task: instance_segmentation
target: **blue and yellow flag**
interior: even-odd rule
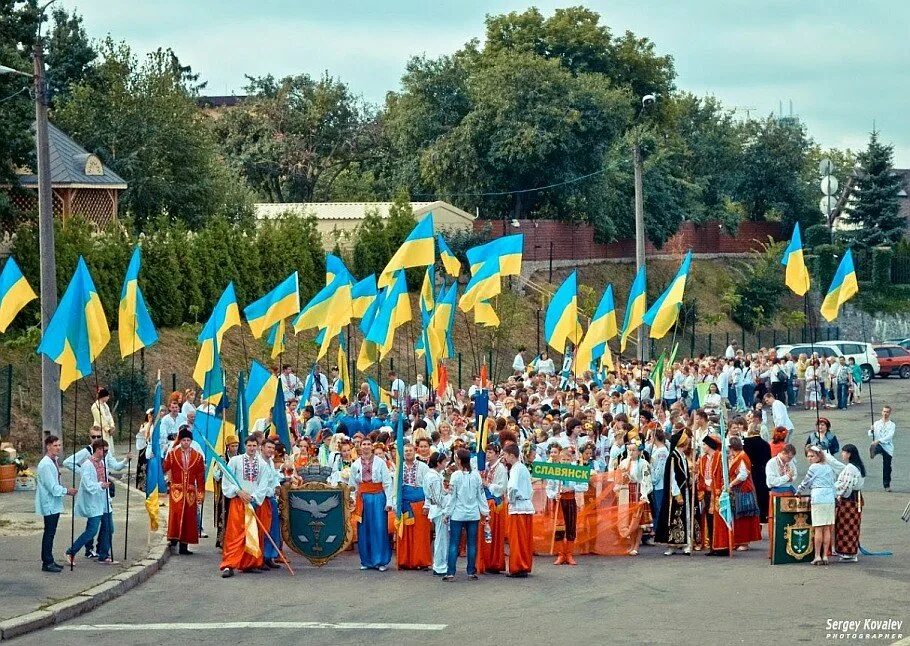
[[[349,363],[347,347],[347,342],[343,334],[339,334],[338,339],[338,347],[337,364],[339,372],[340,388],[339,386],[338,395],[347,399],[350,401],[352,392],[349,373]]]
[[[288,425],[286,401],[284,395],[284,389],[280,387],[276,389],[275,399],[273,403],[272,418],[272,422],[279,439],[288,452],[293,446],[291,442],[289,426]]]
[[[643,322],[645,313],[647,309],[646,304],[646,270],[644,265],[641,266],[631,287],[627,303],[620,339],[620,353],[625,350],[627,339]]]
[[[389,261],[379,277],[377,283],[379,288],[385,288],[393,284],[396,279],[396,272],[403,269],[434,264],[435,260],[434,224],[432,213],[428,213],[424,218],[417,223],[415,227]]]
[[[241,447],[245,446],[245,441],[248,434],[249,427],[248,412],[248,406],[246,402],[244,375],[243,371],[238,372],[237,391],[237,401],[235,411],[235,419],[234,424]]]
[[[859,289],[851,250],[847,249],[832,280],[830,287],[820,309],[822,316],[829,322],[833,321],[838,317],[841,306],[858,293]]]
[[[662,295],[656,300],[644,315],[644,322],[650,326],[650,337],[656,339],[663,338],[677,321],[679,311],[682,305],[685,287],[691,263],[691,250],[685,257],[676,275]]]
[[[498,258],[494,257],[482,263],[473,274],[465,289],[459,301],[458,306],[461,311],[468,312],[475,308],[478,302],[487,301],[501,292],[501,280],[502,274]]]
[[[80,256],[73,276],[45,332],[37,351],[61,366],[60,389],[65,390],[71,383],[92,373],[94,361],[110,340],[110,332],[100,299],[84,259]]]
[[[553,295],[545,315],[545,340],[548,345],[561,353],[565,352],[567,342],[577,345],[581,336],[581,327],[578,321],[577,308],[577,274],[574,270],[563,282]]]
[[[326,254],[326,285],[331,284],[335,279],[340,277],[343,281],[353,283],[353,277],[341,258],[333,254]]]
[[[215,464],[214,456],[224,454],[224,444],[223,421],[219,416],[197,409],[194,425],[192,429],[194,439],[201,447],[205,456],[205,478],[207,482],[211,474],[211,468]]]
[[[379,358],[382,359],[392,348],[395,332],[401,325],[411,320],[412,315],[404,271],[396,272],[395,281],[386,289],[382,303],[366,336],[366,340],[375,344],[379,351]]]
[[[271,352],[270,357],[274,359],[280,357],[285,351],[286,329],[286,324],[284,318],[271,327],[268,332],[266,340],[267,345],[271,348]]]
[[[801,238],[799,223],[797,222],[794,227],[793,233],[790,242],[783,255],[781,263],[785,268],[785,285],[798,295],[803,296],[809,291],[810,285],[809,273],[805,261]]]
[[[501,322],[492,304],[487,299],[476,303],[474,307],[474,319],[475,323],[487,327],[498,327]]]
[[[217,407],[221,402],[224,392],[224,374],[221,362],[219,347],[216,338],[213,342],[213,362],[212,366],[205,376],[201,396],[201,400]]]
[[[352,292],[352,318],[361,319],[377,297],[378,291],[375,274],[371,274],[353,285]]]
[[[366,377],[366,380],[369,386],[374,407],[380,403],[384,403],[391,406],[392,400],[391,393],[387,390],[381,387],[375,380],[370,377]]]
[[[460,276],[461,264],[446,242],[442,234],[437,234],[437,242],[439,250],[440,259],[444,268],[446,273],[453,278],[457,278]]]
[[[275,401],[276,391],[279,387],[278,378],[269,370],[257,361],[253,360],[245,390],[244,397],[247,408],[246,420],[249,425],[254,424],[257,420],[266,418]]]
[[[199,335],[200,350],[193,374],[194,381],[200,386],[204,386],[206,373],[210,370],[214,363],[214,344],[221,346],[225,332],[232,327],[240,325],[240,318],[235,289],[231,281],[225,289],[215,306],[208,320]]]
[[[149,313],[141,290],[138,285],[138,279],[141,263],[140,249],[138,244],[134,249],[126,274],[122,288],[119,309],[118,333],[121,356],[126,357],[143,348],[149,347],[158,341],[158,336]]]
[[[520,275],[523,255],[523,248],[524,234],[516,234],[498,238],[490,242],[467,250],[466,253],[471,273],[476,274],[482,265],[494,259],[498,261],[500,276]]]
[[[159,497],[168,492],[167,484],[162,463],[162,458],[159,454],[160,448],[160,421],[159,412],[162,406],[163,395],[160,377],[156,385],[153,407],[154,424],[149,443],[151,454],[147,461],[145,486],[146,500],[146,508],[149,515],[150,529],[153,532],[157,531],[159,526]]]
[[[37,296],[25,278],[13,257],[9,257],[0,276],[0,333],[5,332],[9,325],[15,317],[30,301],[35,300]]]
[[[617,335],[618,331],[612,283],[608,284],[595,312],[587,331],[578,348],[575,361],[580,371],[586,370],[593,367],[596,362],[608,352],[607,342]]]
[[[476,442],[476,451],[477,467],[479,471],[483,471],[486,467],[485,462],[486,458],[485,454],[489,439],[488,434],[487,421],[490,415],[489,408],[489,391],[485,389],[481,389],[475,396],[474,402],[475,414]]]
[[[385,290],[378,292],[377,296],[368,308],[360,322],[359,327],[364,336],[363,342],[361,343],[357,360],[357,370],[364,371],[379,360],[379,347],[374,343],[369,341],[366,337],[371,327],[383,305],[385,297]]]
[[[350,323],[353,317],[353,279],[340,260],[334,261],[328,259],[336,257],[329,255],[327,259],[327,266],[332,266],[334,272],[331,281],[316,294],[311,299],[292,322],[295,332],[316,328],[325,331],[320,338],[320,348],[317,358],[323,358],[331,341],[335,338],[342,328]]]
[[[298,274],[296,271],[271,291],[256,301],[244,308],[244,313],[254,338],[260,338],[266,330],[279,321],[296,314],[300,311],[300,304],[298,282]]]

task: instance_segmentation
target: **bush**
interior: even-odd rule
[[[734,268],[734,276],[733,293],[726,299],[731,305],[731,318],[748,331],[752,331],[766,325],[774,313],[778,311],[780,299],[785,290],[784,274],[779,263],[785,243],[774,243],[770,241],[763,244],[761,250],[753,251],[748,259]]]
[[[814,281],[816,286],[822,293],[826,292],[836,271],[844,250],[837,246],[830,244],[821,244],[814,248],[814,261],[810,266],[814,268]]]
[[[806,228],[805,233],[805,244],[807,248],[812,249],[822,245],[830,244],[831,240],[831,233],[829,228],[824,224],[816,224]]]
[[[874,287],[879,288],[886,287],[891,285],[891,274],[892,262],[894,254],[890,247],[876,247],[872,249],[872,282]]]

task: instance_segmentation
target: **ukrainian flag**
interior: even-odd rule
[[[244,313],[254,337],[259,339],[266,330],[280,320],[300,312],[300,304],[298,284],[298,275],[296,271],[271,291],[253,303],[244,308]]]
[[[366,337],[367,341],[374,343],[379,348],[379,358],[381,359],[391,350],[396,329],[412,319],[412,315],[404,271],[397,271],[394,282],[385,289],[385,296]]]
[[[149,515],[150,529],[153,532],[157,531],[159,526],[159,497],[168,491],[167,484],[162,464],[162,456],[158,455],[160,448],[160,419],[159,412],[162,406],[162,385],[159,377],[155,391],[153,408],[154,424],[149,444],[152,454],[147,461],[145,489],[146,497],[146,508]]]
[[[253,360],[251,366],[249,377],[245,388],[244,397],[247,407],[247,423],[251,425],[259,419],[266,418],[275,401],[276,394],[279,384],[277,377],[270,372],[267,368],[257,361]]]
[[[457,278],[460,276],[461,266],[460,262],[447,244],[442,234],[437,234],[437,243],[439,247],[439,251],[440,259],[447,274],[452,277]]]
[[[523,253],[523,245],[524,237],[522,233],[498,238],[488,243],[467,250],[466,254],[472,274],[476,274],[480,266],[493,259],[498,259],[501,276],[520,275]]]
[[[14,259],[9,257],[0,276],[0,332],[4,332],[15,317],[30,301],[35,300],[37,296],[25,278]]]
[[[458,307],[464,312],[468,312],[475,308],[476,304],[482,301],[486,301],[501,293],[501,279],[502,275],[498,256],[486,261],[474,272],[459,301]]]
[[[396,251],[380,275],[378,281],[378,288],[385,288],[393,284],[396,279],[396,272],[403,269],[434,264],[435,260],[434,226],[432,213],[428,213],[415,227],[405,240],[401,247]]]
[[[193,437],[203,450],[205,467],[206,491],[214,491],[214,483],[211,470],[215,463],[214,456],[224,454],[224,441],[226,433],[226,424],[222,418],[216,415],[197,410],[194,425],[192,429]]]
[[[93,362],[110,340],[110,333],[100,299],[84,259],[80,256],[73,276],[45,332],[37,351],[61,366],[60,383],[61,390],[65,390],[72,382],[91,374]]]
[[[581,332],[577,314],[577,274],[574,270],[556,291],[552,297],[545,316],[545,342],[560,353],[565,352],[567,342],[577,345],[581,336]]]
[[[627,338],[643,323],[644,315],[647,309],[646,304],[646,270],[644,265],[641,266],[631,287],[627,303],[622,330],[620,337],[620,353],[625,350]]]
[[[691,264],[691,250],[685,257],[676,275],[662,295],[654,302],[644,316],[644,321],[650,328],[650,337],[657,339],[663,338],[676,322],[678,318],[678,314],[682,304],[686,282]]]
[[[248,407],[246,402],[246,398],[244,378],[244,374],[242,370],[238,373],[237,388],[237,401],[236,403],[234,424],[241,447],[245,445],[245,440],[248,434],[249,426],[248,417]]]
[[[206,373],[211,369],[214,363],[214,346],[216,342],[221,346],[225,332],[232,327],[240,325],[240,315],[233,283],[229,283],[216,304],[206,324],[200,333],[198,340],[201,344],[200,351],[193,374],[194,381],[201,386],[204,386]]]
[[[366,337],[377,315],[382,308],[385,298],[385,291],[380,291],[361,319],[359,327],[364,336],[364,339],[360,347],[357,362],[357,370],[364,371],[379,360],[379,350],[377,345],[369,341]]]
[[[391,406],[391,393],[387,390],[379,386],[379,385],[375,380],[370,377],[366,377],[370,390],[372,399],[375,404],[384,403]]]
[[[271,352],[270,356],[274,359],[279,357],[285,352],[286,326],[285,320],[283,319],[276,323],[269,329],[266,341],[267,345],[271,348]]]
[[[485,300],[477,302],[474,308],[474,319],[476,324],[480,324],[486,327],[498,327],[501,322],[491,303]]]
[[[355,284],[352,289],[352,298],[353,318],[362,318],[369,307],[375,301],[378,291],[375,274],[371,274]]]
[[[781,264],[785,266],[785,285],[798,295],[803,297],[808,291],[810,287],[809,273],[805,263],[799,224],[798,221],[794,227],[793,233],[789,244],[784,253]]]
[[[204,379],[201,400],[216,406],[220,403],[224,394],[224,372],[222,367],[220,354],[217,339],[213,340],[213,363],[211,368],[206,374]]]
[[[832,280],[831,285],[820,309],[822,315],[829,323],[837,318],[841,306],[859,292],[858,283],[851,250],[847,249]]]
[[[586,370],[609,351],[607,347],[607,341],[616,336],[618,332],[614,299],[612,284],[608,284],[585,335],[578,347],[576,359],[576,365],[582,370]]]
[[[122,357],[125,357],[143,348],[149,347],[158,341],[158,336],[151,319],[141,290],[138,285],[138,279],[141,263],[140,249],[138,244],[134,249],[125,277],[122,289],[119,310],[118,337]]]
[[[420,293],[420,305],[422,317],[422,322],[425,326],[435,306],[435,297],[434,293],[435,281],[435,265],[429,265],[426,270]]]
[[[337,364],[339,371],[339,378],[341,382],[341,388],[338,394],[342,397],[346,397],[350,402],[351,394],[351,385],[350,380],[347,347],[347,343],[343,335],[339,335],[338,340],[338,347]]]
[[[334,276],[333,280],[316,294],[306,305],[292,322],[295,332],[316,328],[327,328],[335,333],[350,322],[353,315],[353,288],[351,281],[350,274],[346,275],[339,274]],[[329,334],[329,341],[335,335]]]
[[[429,324],[428,345],[433,356],[437,359],[451,358],[454,354],[449,346],[449,341],[451,337],[456,309],[457,291],[458,285],[455,281],[440,298],[436,305]]]
[[[333,254],[327,254],[326,259],[326,285],[332,283],[337,277],[341,277],[345,281],[353,283],[353,277],[341,258]]]

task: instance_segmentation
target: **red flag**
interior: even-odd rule
[[[437,370],[438,372],[438,383],[436,391],[438,396],[440,397],[444,396],[448,385],[448,375],[447,366],[442,362],[440,362]]]
[[[485,363],[481,365],[480,374],[481,388],[485,388],[487,384],[488,377],[488,373],[486,364]]]

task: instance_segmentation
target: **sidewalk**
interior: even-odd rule
[[[40,560],[40,544],[43,528],[43,520],[34,513],[34,492],[15,492],[0,495],[0,589],[4,590],[3,602],[0,606],[0,622],[44,608],[75,597],[116,577],[122,582],[127,576],[126,572],[142,562],[149,565],[146,561],[150,556],[150,548],[161,545],[161,535],[149,533],[144,495],[134,488],[130,492],[130,515],[129,542],[126,559],[124,553],[127,487],[118,482],[113,504],[114,516],[113,557],[121,563],[114,565],[103,565],[79,555],[73,572],[66,566],[63,572],[55,574],[42,572]],[[71,543],[71,498],[67,497],[56,535],[54,555],[58,563],[65,565],[65,551]],[[75,536],[79,535],[85,526],[85,519],[76,517],[75,522]],[[71,486],[72,473],[64,469],[63,476],[67,486]],[[163,513],[162,526],[166,526],[166,508],[162,508]],[[93,594],[97,601],[94,605],[107,601]]]

